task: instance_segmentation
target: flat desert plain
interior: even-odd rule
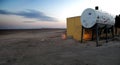
[[[113,40],[112,40],[107,43],[105,43],[105,41],[98,43],[102,43],[102,46],[96,47],[96,42],[94,41],[85,41],[82,43],[79,42],[73,39],[69,39],[71,38],[65,40],[61,38],[61,34],[63,34],[65,30],[63,29],[43,29],[39,30],[12,30],[0,31],[0,65],[120,65],[120,37],[118,36]]]

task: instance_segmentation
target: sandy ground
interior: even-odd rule
[[[23,30],[25,31],[9,31],[0,33],[0,65],[120,65],[120,37],[118,37],[113,41],[109,41],[108,43],[102,42],[100,43],[103,43],[102,46],[96,47],[96,46],[94,41],[86,41],[83,43],[78,42],[72,39],[67,39],[65,40],[61,39],[61,34],[66,30],[31,30],[27,31]]]

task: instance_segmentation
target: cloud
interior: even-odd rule
[[[3,10],[0,10],[0,14],[2,14],[9,15],[14,13]]]
[[[35,23],[37,21],[22,21],[25,23]]]
[[[34,10],[28,9],[25,11],[23,11],[15,13],[4,10],[0,10],[0,14],[7,15],[15,15],[22,16],[26,18],[32,18],[42,21],[56,21],[58,20],[52,17],[48,16],[42,12]]]

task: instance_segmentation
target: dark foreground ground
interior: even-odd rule
[[[49,30],[45,29],[47,30],[31,30],[7,31],[1,31],[0,34],[0,65],[120,65],[120,37],[118,37],[113,41],[109,41],[108,43],[102,42],[100,42],[104,44],[103,45],[98,47],[95,46],[95,42],[93,41],[85,41],[84,43],[80,43],[72,39],[69,39],[65,40],[61,39],[61,34],[66,30]]]

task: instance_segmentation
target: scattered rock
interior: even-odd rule
[[[46,41],[44,40],[46,39],[41,39],[42,42]]]

